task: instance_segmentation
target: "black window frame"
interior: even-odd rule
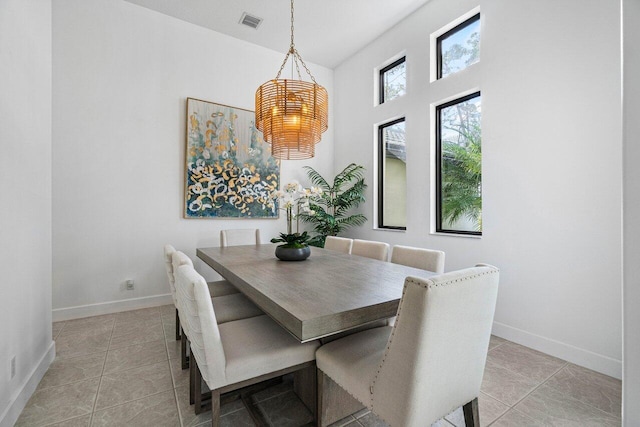
[[[386,122],[378,125],[378,194],[377,207],[378,211],[377,224],[377,228],[381,229],[400,230],[406,230],[406,226],[402,227],[398,226],[390,226],[384,225],[384,160],[386,156],[386,145],[384,141],[384,129],[399,123],[406,123],[406,117],[403,117]]]
[[[379,76],[379,104],[383,104],[385,102],[384,95],[384,74],[397,66],[401,64],[406,63],[406,55],[388,65],[380,69]]]
[[[442,224],[442,140],[441,117],[441,113],[443,109],[472,99],[477,97],[481,97],[481,91],[478,91],[436,106],[435,109],[435,124],[436,138],[435,142],[436,180],[436,232],[450,234],[467,235],[482,236],[482,231],[475,231],[455,230],[443,229]]]
[[[466,20],[460,24],[449,30],[436,38],[436,55],[437,73],[436,80],[442,79],[442,41],[453,35],[455,33],[480,20],[481,14],[477,12],[477,14]]]

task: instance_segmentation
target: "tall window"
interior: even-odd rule
[[[469,19],[438,37],[436,42],[437,68],[437,78],[439,79],[462,70],[480,60],[480,13]]]
[[[404,95],[406,91],[406,58],[402,57],[396,61],[380,70],[379,89],[379,103],[381,104],[385,102]]]
[[[436,232],[482,235],[482,187],[481,164],[481,100],[480,91],[436,107]]]
[[[379,147],[378,164],[378,228],[406,229],[406,161],[405,138],[405,119],[402,118],[380,125],[378,129],[378,143]]]

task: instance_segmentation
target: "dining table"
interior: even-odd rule
[[[197,256],[232,284],[268,315],[302,343],[330,336],[395,316],[402,295],[405,278],[411,276],[426,278],[437,274],[428,271],[389,262],[312,247],[311,256],[303,261],[281,261],[274,256],[275,244],[262,244],[261,245],[197,248]]]
[[[309,258],[303,261],[282,261],[275,257],[275,244],[198,248],[196,256],[221,275],[301,343],[319,339],[323,342],[369,327],[385,325],[388,319],[396,315],[403,291],[405,278],[409,276],[427,278],[437,274],[432,272],[389,262],[313,247]],[[306,406],[313,412],[322,411],[322,419],[330,423],[338,420],[363,408],[362,403],[358,402],[328,377],[317,378],[314,371],[300,374],[294,381],[294,390]],[[322,381],[322,408],[316,408],[316,381]]]

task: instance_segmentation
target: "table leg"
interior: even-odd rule
[[[294,372],[294,392],[311,412],[314,416],[315,420],[316,410],[316,392],[317,388],[316,383],[316,368],[315,363],[311,366]]]
[[[320,370],[317,370],[318,392],[318,406],[317,411],[318,427],[325,427],[350,415],[364,408],[363,404],[353,397],[346,391]]]

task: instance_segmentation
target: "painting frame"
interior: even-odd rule
[[[280,183],[280,161],[272,157],[270,147],[263,139],[262,133],[255,128],[255,117],[253,111],[195,98],[187,97],[186,102],[186,135],[185,142],[183,215],[185,219],[279,219],[279,209],[270,197],[274,190],[278,190]]]

